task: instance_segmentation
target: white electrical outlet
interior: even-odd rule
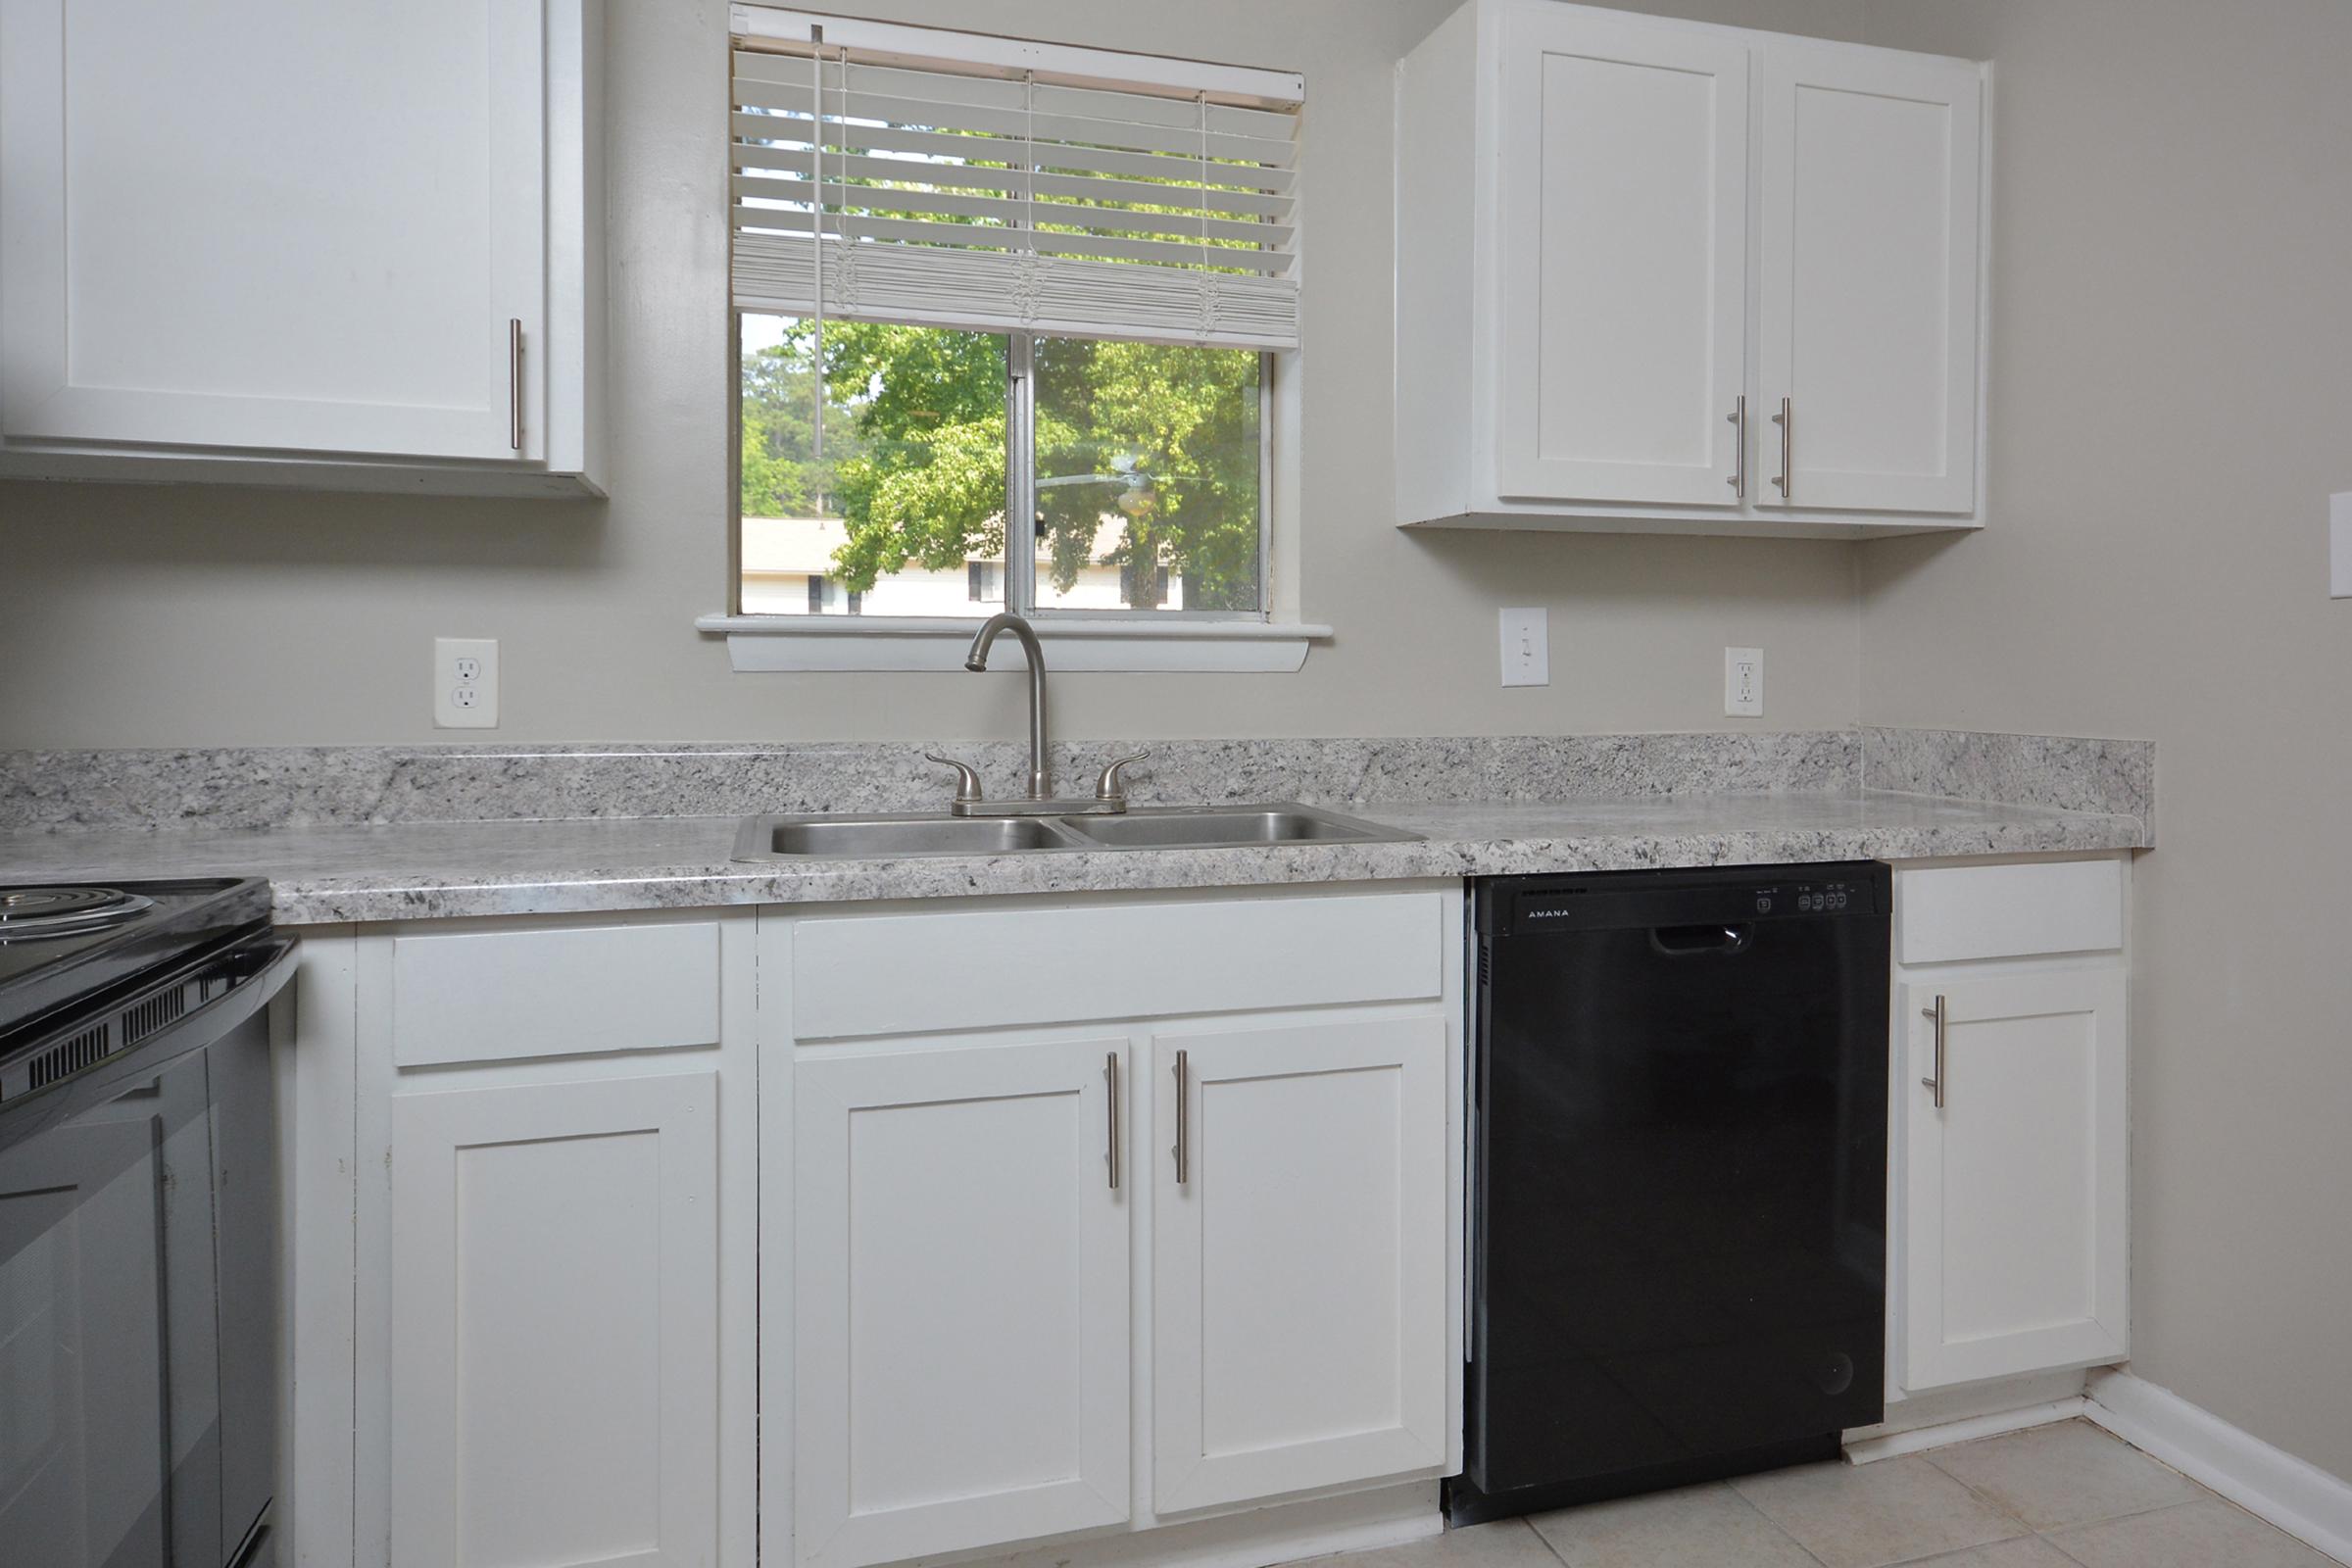
[[[2342,492],[2330,496],[2330,597],[2336,599],[2352,599],[2352,492]]]
[[[1542,608],[1503,609],[1499,612],[1501,681],[1502,686],[1548,686],[1547,612]]]
[[[1726,648],[1725,653],[1725,714],[1733,716],[1761,716],[1764,711],[1764,687],[1763,651],[1758,648]]]
[[[436,638],[434,644],[433,676],[434,725],[443,728],[495,728],[498,723],[498,642],[490,639]]]

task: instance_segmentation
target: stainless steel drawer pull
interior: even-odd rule
[[[1744,500],[1746,491],[1747,464],[1746,397],[1742,394],[1737,398],[1735,410],[1727,418],[1736,427],[1736,451],[1735,473],[1727,482],[1735,489],[1736,499]]]
[[[1189,1126],[1188,1053],[1182,1049],[1176,1053],[1173,1070],[1175,1085],[1175,1143],[1173,1149],[1175,1179],[1179,1187],[1189,1183],[1188,1131]]]
[[[510,368],[510,444],[513,451],[520,452],[523,446],[522,323],[519,318],[511,318],[509,350]]]
[[[1946,1105],[1946,1049],[1948,1026],[1947,998],[1938,994],[1933,1006],[1923,1009],[1923,1015],[1932,1020],[1934,1025],[1933,1042],[1932,1076],[1921,1079],[1921,1084],[1932,1092],[1934,1107],[1940,1111]]]
[[[1106,1054],[1105,1075],[1107,1086],[1107,1186],[1114,1193],[1120,1186],[1120,1124],[1119,1058],[1116,1051]]]
[[[1780,412],[1773,416],[1773,422],[1781,426],[1781,472],[1772,480],[1785,500],[1789,496],[1792,476],[1792,399],[1786,396],[1781,401]]]

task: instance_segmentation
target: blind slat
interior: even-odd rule
[[[860,212],[912,212],[963,217],[1017,228],[1033,223],[1048,228],[1079,227],[1142,234],[1189,236],[1275,248],[1287,246],[1294,232],[1288,225],[1213,218],[1186,212],[1144,212],[1102,205],[1045,200],[1032,203],[1015,196],[981,196],[876,185],[848,184],[828,178],[821,188],[827,209]],[[814,187],[806,178],[773,178],[738,174],[731,181],[735,196],[804,204],[810,203]],[[1220,262],[1234,246],[1211,247],[1210,254]]]
[[[865,241],[890,240],[912,246],[1034,253],[1047,256],[1111,258],[1168,268],[1202,269],[1205,254],[1207,268],[1271,274],[1288,271],[1293,258],[1280,252],[1233,248],[1204,249],[1197,244],[986,224],[845,214],[828,205],[823,225],[826,235]],[[771,229],[806,234],[809,229],[808,210],[736,205],[731,212],[737,229]]]
[[[855,147],[958,161],[1020,162],[1024,154],[1020,142],[989,137],[967,137],[899,126],[847,126]],[[1049,144],[1039,147],[1041,168],[1091,172],[1152,180],[1172,177],[1174,160],[1167,155]],[[733,132],[739,142],[779,141],[808,145],[810,130],[805,107],[800,115],[738,111],[733,119]],[[1293,191],[1297,177],[1292,170],[1261,166],[1211,163],[1205,173],[1212,187],[1280,192]],[[838,147],[845,128],[828,123],[826,134],[829,159]],[[1181,160],[1192,178],[1199,178],[1201,169],[1196,160]]]
[[[847,154],[826,157],[827,173],[927,186],[1018,193],[1029,189],[1033,179],[1036,194],[1089,202],[1167,205],[1172,193],[1165,184],[1102,176],[1075,175]],[[1212,188],[1184,190],[1185,197],[1211,212],[1264,218],[1279,223],[1289,219],[1292,203],[1287,196]],[[787,172],[805,178],[811,174],[812,159],[809,148],[775,147],[737,142],[734,147],[733,165],[738,171]]]
[[[1167,89],[1124,88],[1115,73],[1073,73],[1047,83],[996,69],[893,55],[886,63],[829,50],[826,59],[737,50],[734,61],[730,167],[733,295],[740,310],[1281,349],[1298,345],[1296,112],[1210,102]]]
[[[951,132],[980,132],[1015,140],[1028,136],[1036,140],[1178,155],[1280,168],[1290,165],[1293,149],[1291,142],[1190,127],[1149,124],[973,105],[952,105],[857,89],[846,93],[826,91],[822,110],[829,123],[848,122],[853,131],[858,122],[912,126]],[[742,107],[806,112],[813,98],[813,87],[738,81],[736,100]]]
[[[963,72],[939,72],[853,61],[851,84],[915,98],[1016,109],[1024,104],[1025,85],[1019,78]],[[1195,126],[1199,110],[1193,97],[1168,93],[1040,84],[1035,89],[1035,108],[1053,113],[1169,125]],[[815,76],[808,56],[736,51],[733,68],[738,78],[808,91]],[[1211,130],[1286,141],[1292,134],[1295,115],[1211,102],[1204,107]],[[837,96],[842,86],[841,67],[829,58],[823,67],[826,91]]]
[[[1264,349],[1296,346],[1297,292],[1279,280],[979,250],[917,251],[913,248],[856,244],[828,238],[823,272],[827,318],[902,321],[988,331],[1016,327],[1048,334]],[[745,232],[737,236],[734,285],[738,309],[801,316],[809,310],[814,288],[813,242],[808,237]],[[1033,289],[1039,303],[1020,321],[1008,323],[1003,310],[1006,294]]]

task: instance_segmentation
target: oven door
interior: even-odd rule
[[[69,1568],[201,1568],[267,1561],[266,1518],[275,1472],[276,1184],[271,1077],[264,1003],[291,968],[290,945],[272,941],[234,989],[141,1043],[0,1113],[0,1561]]]

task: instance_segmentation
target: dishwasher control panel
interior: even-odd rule
[[[1614,883],[1613,874],[1586,875],[1551,886],[1543,880],[1518,888],[1503,908],[1482,907],[1482,927],[1493,934],[1529,935],[1557,930],[1618,929],[1650,925],[1682,925],[1694,920],[1734,924],[1757,921],[1884,915],[1889,908],[1886,868],[1876,865],[1822,865],[1816,874],[1793,876],[1788,874],[1729,876],[1723,871],[1694,873],[1688,882],[1650,872],[1621,873],[1628,880]]]

